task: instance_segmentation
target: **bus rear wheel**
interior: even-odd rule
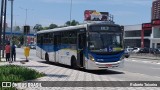
[[[45,59],[48,64],[49,62],[49,56],[47,52],[45,54]]]

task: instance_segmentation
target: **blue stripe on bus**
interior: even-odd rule
[[[125,52],[120,52],[120,53],[113,55],[98,55],[94,53],[90,53],[95,59],[97,62],[115,62],[119,61],[122,56],[124,53]]]
[[[91,54],[95,59],[95,61],[100,62],[115,62],[119,61],[122,56],[124,53],[125,52],[121,52],[117,54],[113,55],[98,55],[94,53],[89,52],[88,48],[87,50],[86,48],[83,52],[84,56],[88,59],[89,59],[88,54]],[[38,44],[36,45],[45,51],[48,52],[54,52],[59,50],[69,48],[67,49],[77,50],[76,45],[70,45],[64,44],[55,46],[55,47],[54,49],[54,45],[50,44],[46,44],[41,46],[42,45]],[[99,59],[104,59],[101,61],[97,60]],[[75,48],[72,48],[73,47]]]
[[[47,52],[55,52],[61,49],[69,49],[76,50],[76,48],[77,50],[76,45],[69,45],[65,44],[57,45],[56,46],[52,44],[45,44],[43,45],[37,44],[37,46]]]

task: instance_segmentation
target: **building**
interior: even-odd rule
[[[148,25],[150,24],[148,23],[144,23],[146,24],[131,25],[124,26],[124,35],[125,43],[125,47],[148,47],[149,48],[150,47],[150,43],[151,31],[152,31],[151,27],[147,26]]]
[[[153,0],[152,5],[152,15],[151,22],[149,23],[145,23],[137,25],[130,25],[124,26],[124,32],[125,46],[128,47],[126,46],[134,47],[138,47],[145,48],[143,47],[154,48],[160,48],[160,0]]]
[[[126,25],[128,26],[124,26],[124,35],[125,43],[125,47],[129,47],[127,46],[132,47],[140,47],[141,46],[140,42],[141,44],[141,25]]]
[[[160,19],[160,0],[153,0],[152,7],[152,20],[155,19]]]
[[[151,21],[152,25],[152,31],[151,44],[150,43],[151,48],[160,48],[160,0],[153,0],[152,5],[152,17]]]
[[[144,23],[142,24],[141,35],[141,48],[148,47],[146,48],[151,48],[151,43],[153,35],[152,30],[152,24],[150,23]]]

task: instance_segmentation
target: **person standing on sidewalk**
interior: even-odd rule
[[[12,47],[11,51],[12,49],[12,54],[11,58],[12,56],[12,60],[13,62],[13,58],[14,56],[14,61],[16,61],[16,48],[14,43],[13,43]]]
[[[10,61],[10,43],[7,43],[7,45],[5,47],[6,59],[6,61]]]

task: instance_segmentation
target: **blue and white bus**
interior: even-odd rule
[[[45,30],[37,32],[37,45],[36,49],[37,55],[38,57],[47,61],[48,62],[53,62],[62,64],[69,65],[74,68],[84,68],[90,70],[101,70],[111,68],[119,67],[123,66],[124,60],[123,37],[123,32],[122,27],[116,24],[100,23],[88,23],[86,24],[85,24],[74,26]]]

